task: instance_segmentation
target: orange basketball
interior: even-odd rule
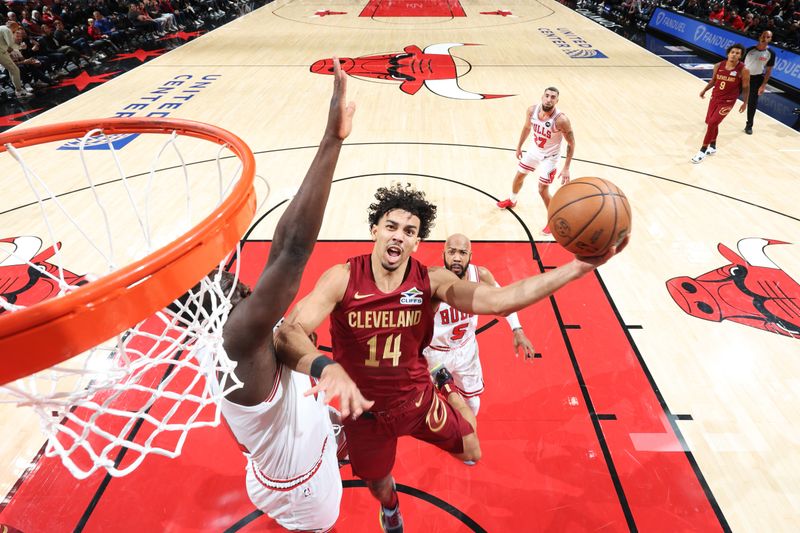
[[[583,177],[571,181],[559,189],[552,198],[548,208],[548,223],[555,240],[572,253],[582,256],[602,256],[611,246],[620,243],[631,230],[631,210],[625,194],[615,185],[609,181],[598,177]]]

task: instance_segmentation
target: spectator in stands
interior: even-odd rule
[[[29,49],[30,42],[27,38],[26,32],[22,27],[18,27],[14,34],[15,44],[14,48],[18,52],[12,57],[19,68],[22,78],[37,87],[43,87],[55,85],[57,83],[47,75],[45,66],[40,60],[35,57],[35,52]]]
[[[94,20],[90,18],[87,21],[86,31],[89,41],[89,45],[91,49],[103,55],[103,59],[112,55],[119,51],[119,47],[106,35],[101,33],[94,24]]]
[[[127,15],[128,19],[133,26],[148,33],[158,33],[160,37],[164,35],[164,33],[160,31],[159,26],[153,19],[146,14],[140,4],[133,2],[129,5],[129,10]]]
[[[157,1],[155,0],[145,0],[143,4],[146,12],[150,17],[158,23],[162,31],[171,32],[175,32],[179,30],[176,21],[175,15],[171,13],[162,12]]]
[[[700,4],[698,0],[688,0],[685,7],[685,13],[699,18],[703,18],[703,9]]]
[[[44,35],[39,24],[28,11],[27,9],[23,9],[21,14],[21,18],[20,22],[22,26],[26,31],[29,35],[38,36]],[[33,12],[38,14],[38,10]]]
[[[743,31],[745,26],[743,21],[736,9],[732,9],[727,19],[727,25],[733,29],[737,31]]]
[[[93,29],[86,29],[93,40],[103,39],[107,39],[111,41],[117,46],[124,46],[125,37],[123,33],[117,29],[113,21],[98,10],[93,11],[94,20],[92,24]]]
[[[42,8],[42,13],[41,18],[43,23],[52,24],[58,19],[54,16],[49,6],[45,5]]]
[[[51,59],[56,68],[59,69],[60,74],[65,75],[69,73],[66,68],[68,60],[80,68],[80,56],[77,50],[72,49],[70,50],[62,49],[62,44],[56,40],[53,34],[53,27],[44,24],[43,29],[46,34],[39,38],[38,41],[42,53]]]
[[[756,20],[752,12],[747,12],[743,20],[744,26],[742,30],[743,32],[747,33],[754,30],[756,25]]]
[[[723,24],[725,19],[725,9],[724,5],[720,4],[716,4],[712,6],[711,11],[709,15],[709,20],[718,24]]]

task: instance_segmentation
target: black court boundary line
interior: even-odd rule
[[[616,165],[578,158],[574,158],[573,160],[643,176],[689,188],[724,198],[787,218],[794,221],[800,222],[800,217],[792,215],[721,192],[716,191],[678,180],[642,171]],[[379,141],[381,142],[344,143],[342,147],[389,146],[401,146],[405,145],[424,146],[441,146],[455,148],[472,148],[512,152],[512,149],[494,146],[456,143],[393,141]],[[309,149],[317,149],[318,145],[303,146],[253,151],[254,155],[259,155]],[[78,188],[56,195],[58,199],[75,193],[84,192],[92,188],[87,186]],[[36,205],[36,201],[25,204],[0,212],[0,216],[10,213],[17,210]],[[104,182],[95,183],[95,188],[120,182],[122,180],[118,178]],[[207,159],[185,164],[189,166],[211,163],[217,159]],[[149,171],[125,177],[129,180],[151,175]],[[156,173],[181,167],[176,165],[156,170]],[[424,176],[424,174],[416,174],[397,172],[391,175],[415,175]],[[453,180],[446,180],[468,187],[479,190],[466,184]],[[223,160],[237,157],[232,155],[220,158]],[[366,174],[369,175],[382,175],[385,173]],[[351,178],[345,178],[333,181],[336,182]]]
[[[411,486],[397,483],[396,486],[397,491],[427,502],[449,514],[458,520],[470,529],[473,533],[487,533],[487,530],[480,526],[476,521],[454,506],[431,494]],[[245,527],[258,518],[265,514],[261,511],[257,509],[246,515],[224,531],[224,533],[234,533]],[[366,482],[358,479],[342,480],[343,489],[356,488],[367,488]]]
[[[108,486],[114,477],[110,473],[106,473],[103,478],[75,527],[73,532],[78,533],[82,532],[105,492]],[[134,425],[126,436],[126,440],[130,440],[134,439],[144,422],[143,418],[139,417]],[[113,463],[115,468],[119,466],[127,453],[128,447],[122,447]],[[172,373],[175,368],[175,364],[170,364],[164,372],[161,378],[160,384]],[[184,350],[180,350],[171,358],[176,361],[183,354]],[[150,410],[155,403],[146,409],[144,413],[149,413]]]
[[[605,284],[599,272],[595,271],[596,278],[610,305],[630,345],[633,349],[640,366],[648,381],[677,438],[691,467],[695,474],[724,532],[731,532],[731,529],[715,497],[677,424],[676,420],[692,420],[691,415],[677,415],[673,414],[656,384],[655,380],[638,348],[633,339],[629,329],[625,325],[624,321]]]

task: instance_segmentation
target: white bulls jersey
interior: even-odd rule
[[[254,505],[287,529],[321,531],[330,528],[338,517],[342,488],[336,452],[337,446],[327,407],[321,398],[303,395],[312,385],[311,377],[293,371],[279,362],[272,388],[267,398],[256,406],[243,406],[221,399],[221,410],[227,424],[248,460],[246,476],[247,492]]]
[[[449,351],[476,342],[476,331],[478,320],[477,315],[465,313],[454,308],[442,301],[434,315],[434,333],[429,348],[440,351]],[[477,266],[470,264],[467,268],[467,272],[464,279],[474,282],[480,282]]]
[[[543,157],[559,156],[563,134],[556,126],[556,120],[562,113],[556,108],[553,109],[552,113],[547,119],[543,121],[539,119],[541,104],[538,104],[534,110],[531,117],[531,140],[528,151],[531,152],[538,152]]]
[[[223,414],[236,439],[252,463],[257,467],[256,476],[261,478],[266,487],[281,490],[290,489],[312,476],[322,461],[323,449],[327,446],[336,447],[335,440],[331,437],[332,429],[326,406],[312,396],[304,397],[303,393],[312,386],[309,376],[295,372],[279,363],[276,373],[276,378],[269,396],[262,403],[255,406],[242,406],[223,399],[221,405]]]

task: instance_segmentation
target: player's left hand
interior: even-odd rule
[[[561,180],[561,184],[563,185],[569,182],[570,180],[570,173],[568,168],[563,168],[559,176]]]
[[[516,358],[521,354],[527,359],[533,358],[534,354],[534,348],[532,344],[525,334],[522,328],[518,328],[513,333],[513,341]]]
[[[375,402],[366,400],[355,383],[340,364],[336,363],[323,367],[319,382],[303,394],[309,396],[321,392],[325,392],[325,402],[328,403],[336,397],[340,397],[340,411],[343,419],[351,415],[354,420],[371,407]]]
[[[740,106],[739,111],[739,113],[743,113],[746,109],[746,103],[744,103]]]
[[[342,140],[348,137],[352,128],[352,120],[356,107],[354,102],[347,102],[347,74],[342,70],[338,57],[333,56],[334,80],[334,89],[330,104],[327,128],[327,132]]]

